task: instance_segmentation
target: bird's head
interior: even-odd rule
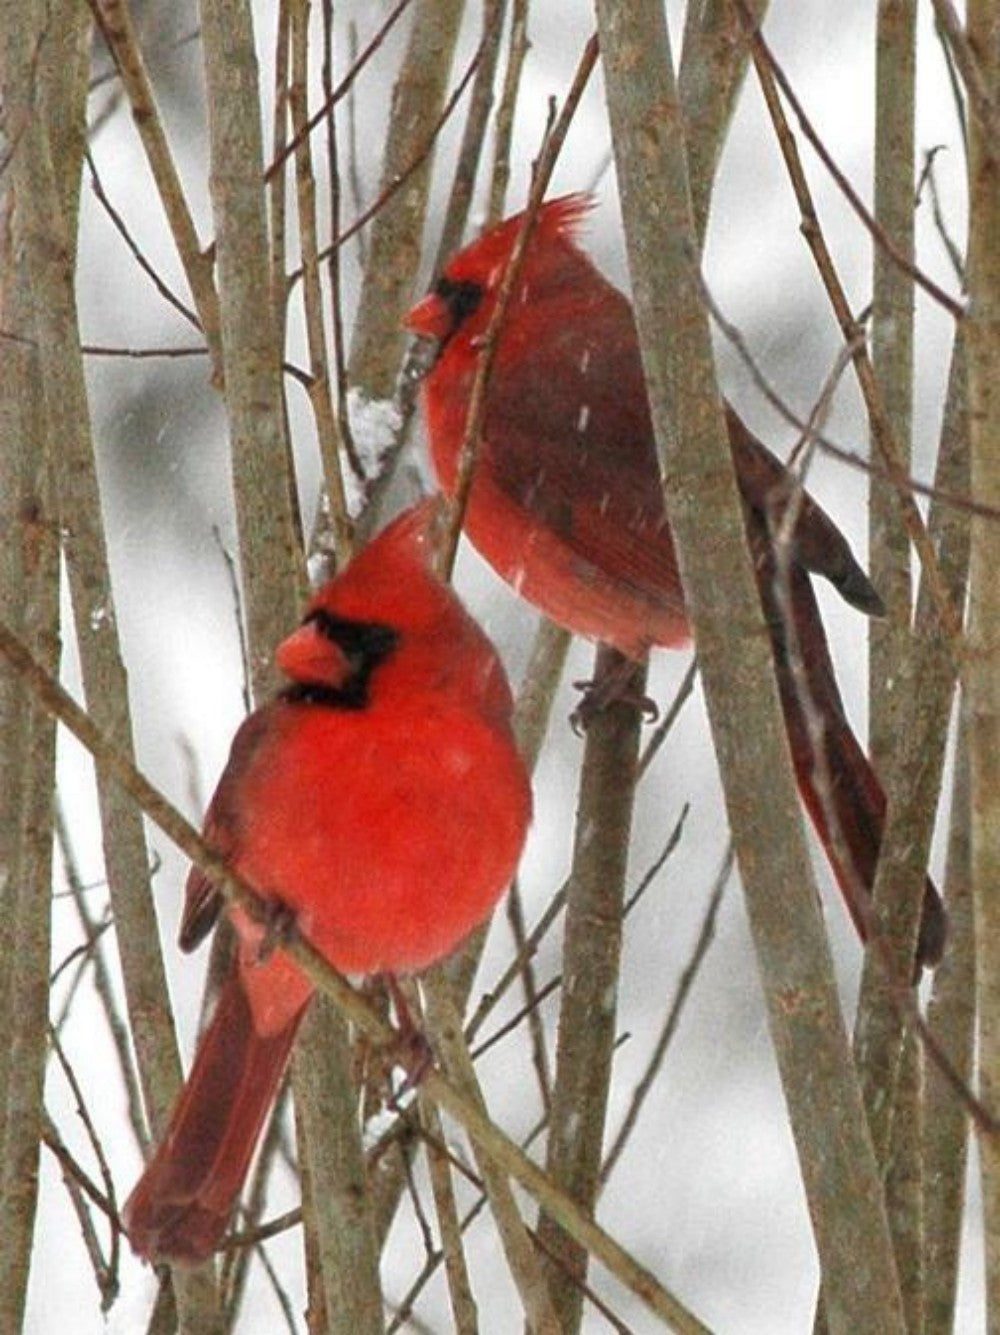
[[[459,331],[471,339],[485,330],[505,270],[526,217],[522,212],[497,224],[451,258],[429,292],[405,317],[404,326],[416,335],[436,340],[442,348]],[[513,303],[525,300],[564,278],[567,261],[580,256],[575,241],[581,222],[595,203],[590,195],[576,192],[544,203],[537,215]]]
[[[389,674],[397,691],[407,680],[437,692],[462,691],[477,697],[488,712],[506,716],[510,707],[509,687],[494,648],[448,584],[434,570],[434,558],[443,512],[441,497],[431,497],[409,508],[360,550],[344,568],[313,595],[301,625],[277,647],[276,662],[291,684],[285,694],[349,708],[365,708]]]

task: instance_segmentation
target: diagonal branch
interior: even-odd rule
[[[423,1077],[421,1089],[445,1112],[462,1124],[481,1152],[531,1194],[555,1219],[677,1335],[712,1335],[707,1327],[552,1181],[489,1118],[484,1111],[433,1068]],[[266,914],[253,889],[233,873],[226,861],[108,739],[79,705],[42,667],[10,628],[0,621],[0,653],[42,703],[85,746],[107,778],[119,784],[135,805],[167,834],[180,850],[209,876],[225,897],[258,919]],[[388,1048],[398,1035],[368,999],[340,976],[308,941],[292,929],[283,946],[318,989],[332,999],[346,1019],[377,1043]]]

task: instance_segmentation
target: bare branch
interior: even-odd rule
[[[655,0],[624,6],[598,0],[599,30],[636,315],[664,489],[744,886],[774,1042],[820,1257],[833,1333],[847,1335],[866,1327],[903,1334],[904,1320],[880,1184],[843,1024],[829,950],[818,909],[773,676],[715,377],[707,316],[700,300],[699,251],[690,205],[683,127],[674,81],[670,41],[662,6]],[[856,1264],[859,1246],[867,1260],[862,1274]],[[674,317],[664,325],[661,312],[669,307]]]
[[[190,288],[210,353],[216,378],[222,377],[218,300],[212,277],[213,255],[201,247],[156,104],[151,85],[132,22],[130,6],[123,0],[90,0],[92,13],[113,58],[129,103]]]
[[[972,522],[968,636],[970,654],[963,673],[967,697],[971,770],[971,876],[975,917],[979,1079],[981,1096],[990,1108],[1000,1108],[1000,905],[994,888],[1000,881],[1000,579],[1000,525],[977,519]],[[969,316],[966,325],[972,494],[988,504],[1000,504],[1000,301],[1000,150],[1000,137],[991,132],[990,122],[975,113],[969,120],[969,234],[968,257]],[[979,1136],[984,1225],[986,1305],[986,1326],[1000,1322],[1000,1137]],[[977,56],[988,99],[1000,106],[1000,27],[996,7],[990,0],[970,0],[966,7],[968,39]]]

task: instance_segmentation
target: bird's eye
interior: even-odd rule
[[[442,275],[437,281],[434,287],[435,294],[442,299],[447,306],[452,319],[452,334],[479,306],[483,297],[483,289],[480,284],[466,280],[454,280]]]
[[[305,620],[315,624],[320,633],[339,647],[357,672],[368,673],[392,652],[399,640],[399,633],[391,627],[378,623],[369,623],[340,617],[321,608],[310,613]]]

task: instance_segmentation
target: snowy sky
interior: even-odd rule
[[[736,881],[724,900],[717,938],[637,1137],[601,1203],[601,1220],[717,1331],[740,1335],[793,1335],[809,1322],[817,1271]],[[231,592],[222,550],[234,537],[222,408],[207,384],[205,360],[140,362],[99,358],[87,363],[120,630],[128,669],[140,764],[195,819],[218,774],[243,711]],[[789,189],[752,80],[745,88],[722,166],[705,261],[710,290],[784,397],[807,409],[838,356],[839,337],[802,238]],[[620,1022],[624,1034],[610,1122],[617,1125],[693,943],[727,834],[699,696],[639,793],[632,867],[638,880],[687,802],[692,808],[681,848],[637,912],[626,942]],[[776,4],[768,36],[833,155],[865,199],[871,188],[874,5],[867,0]],[[103,1321],[76,1226],[49,1156],[44,1155],[39,1246],[32,1271],[28,1332],[37,1335],[59,1329],[127,1335],[144,1328],[154,1288],[152,1273],[126,1260],[121,1298]],[[85,175],[79,306],[85,343],[122,346],[192,345],[193,335],[136,271],[96,202]],[[522,878],[530,914],[537,914],[567,869],[580,748],[566,721],[575,696],[567,686],[560,697],[538,779],[538,812]],[[519,208],[550,96],[561,99],[594,19],[587,3],[536,4],[509,199]],[[556,173],[551,192],[594,187],[600,200],[586,238],[600,265],[622,286],[626,280],[602,91],[596,80],[584,102]],[[92,145],[105,184],[158,268],[184,290],[130,118],[120,108]],[[85,987],[64,1035],[109,1149],[118,1189],[127,1193],[139,1165],[118,1090],[106,1082],[114,1061],[96,1005]],[[203,237],[210,225],[197,43],[152,60],[165,118]],[[964,162],[943,66],[922,5],[917,153],[938,144],[942,198],[954,238],[964,237]],[[162,862],[155,884],[171,983],[187,1055],[193,1041],[205,955],[182,959],[173,947],[184,867],[158,831],[149,840]],[[471,553],[464,552],[458,586],[499,645],[515,679],[523,667],[534,619]],[[949,336],[948,321],[918,297],[917,469],[927,471],[939,424]],[[871,244],[813,157],[805,162],[836,261],[857,308],[870,298]],[[393,37],[358,84],[359,169],[366,202],[378,183],[379,148],[400,41]],[[74,744],[61,743],[63,798],[84,881],[101,881],[100,843],[87,768]],[[850,709],[863,736],[864,626],[858,615],[822,593]],[[866,528],[864,479],[842,466],[819,460],[811,485],[863,555]],[[718,347],[725,392],[780,454],[793,436],[760,399],[730,349]],[[515,1135],[532,1122],[502,1048],[482,1064],[490,1105]],[[483,1312],[513,1310],[488,1229],[473,1234],[472,1263]],[[858,951],[825,868],[821,880],[846,997],[856,984]],[[307,405],[294,384],[288,396],[308,515],[318,477]],[[855,388],[845,379],[828,428],[832,438],[863,451],[867,442]],[[403,1226],[382,1271],[389,1295],[402,1295],[414,1272]],[[687,654],[660,654],[653,663],[653,695],[667,703],[688,664]],[[52,1075],[48,1106],[67,1138],[87,1158],[65,1085]],[[919,220],[920,263],[955,290],[925,206]],[[54,961],[78,944],[73,910],[57,904]],[[280,1328],[264,1298],[250,1307],[239,1329],[250,1335]],[[256,4],[264,84],[270,79],[271,4]],[[441,216],[455,135],[444,137],[432,207]],[[431,1329],[448,1329],[442,1286],[434,1285],[421,1311]],[[481,975],[487,984],[506,957],[507,933],[497,927]],[[357,17],[362,43],[388,5],[338,6]],[[651,1329],[648,1318],[599,1278],[635,1331]],[[588,676],[592,650],[578,645],[566,680]],[[180,5],[168,24],[181,33],[195,17]],[[460,69],[476,41],[469,23],[455,64]],[[538,964],[542,978],[558,968],[552,945]],[[977,1332],[970,1287],[962,1331]],[[346,269],[349,301],[358,287],[352,250]],[[670,4],[672,34],[679,41],[683,6]],[[295,1202],[290,1186],[271,1208]],[[607,1329],[593,1314],[586,1330]],[[71,650],[66,677],[77,680]],[[287,355],[303,360],[293,338]]]

